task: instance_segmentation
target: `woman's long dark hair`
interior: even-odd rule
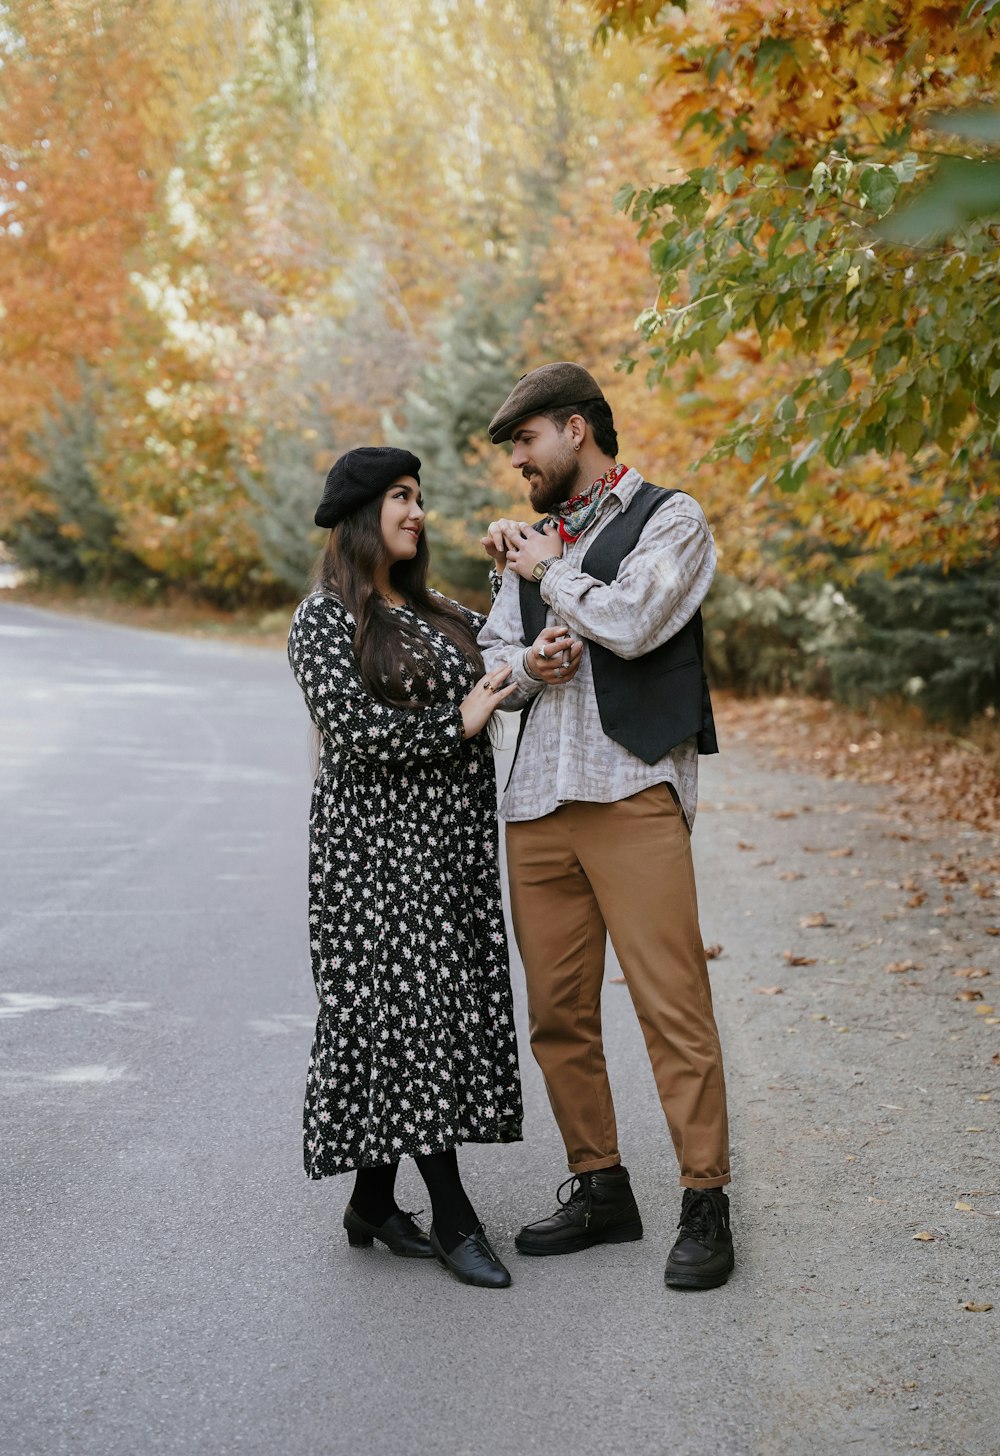
[[[425,639],[405,618],[391,611],[375,587],[375,574],[387,557],[381,526],[382,496],[341,521],[332,531],[315,569],[312,590],[335,594],[355,619],[354,651],[363,681],[372,694],[393,708],[422,706],[426,700],[414,695],[413,680],[419,667],[432,668],[433,660]],[[424,621],[446,634],[464,654],[477,678],[484,673],[484,665],[470,623],[457,607],[431,592],[426,585],[429,562],[428,544],[422,531],[414,558],[393,563],[389,573],[391,584]]]

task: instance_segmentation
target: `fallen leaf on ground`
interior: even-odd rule
[[[816,958],[794,954],[791,950],[787,950],[783,953],[785,962],[792,966],[811,966],[817,963]]]
[[[982,1094],[977,1094],[974,1099],[975,1100],[981,1102],[988,1102],[992,1100],[992,1093],[986,1093]]]
[[[761,987],[755,988],[757,994],[772,996],[784,994],[782,987],[775,986],[773,987]]]
[[[962,1304],[962,1308],[967,1311],[979,1313],[991,1311],[993,1307],[991,1302],[978,1303],[971,1301],[967,1301]]]
[[[852,847],[844,847],[828,851],[828,857],[833,858],[841,858],[852,857],[854,852]]]
[[[913,1240],[924,1242],[936,1241],[936,1236],[928,1230],[922,1230],[912,1236]]]
[[[908,908],[918,908],[924,903],[926,896],[923,892],[918,892],[907,899],[906,904]]]
[[[800,918],[799,923],[800,928],[806,929],[813,928],[832,928],[833,922],[829,921],[824,912],[816,912]]]
[[[773,812],[771,817],[777,820],[788,820],[797,817],[797,811],[787,810],[778,810]]]
[[[946,917],[952,915],[953,912],[951,906],[945,905],[935,909],[932,914],[937,917]]]
[[[966,1126],[964,1130],[967,1133],[971,1133],[975,1134],[984,1132],[985,1128],[978,1126]]]
[[[1000,1064],[1000,1052],[996,1052],[991,1059],[992,1063],[996,1064]]]
[[[737,848],[742,851],[750,851],[756,848],[754,844],[742,841],[738,841]]]
[[[705,947],[705,956],[707,960],[719,958],[723,953],[723,946],[720,944],[713,944]]]
[[[1000,927],[995,927],[991,926],[985,928],[985,934],[992,937],[1000,936]]]
[[[780,874],[779,877],[782,881],[795,881],[805,877],[803,873],[796,871],[787,871]]]
[[[954,1208],[958,1211],[973,1211],[973,1205],[961,1201],[959,1201],[954,1204]]]
[[[964,1002],[981,1001],[983,998],[983,992],[976,990],[966,989],[957,993],[953,999]]]
[[[817,854],[822,853],[822,846],[803,845],[803,852],[811,854]]]
[[[989,969],[983,967],[971,966],[956,969],[952,972],[953,976],[968,979],[975,979],[987,977],[991,974]]]
[[[885,966],[885,972],[894,974],[903,973],[915,970],[923,969],[923,964],[915,962],[911,958],[899,961],[890,963]]]
[[[975,1015],[988,1016],[992,1015],[994,1011],[994,1007],[990,1005],[985,1004],[976,1007]]]
[[[772,866],[775,862],[774,858],[765,858],[755,862],[754,867],[767,867]]]
[[[900,888],[909,892],[913,892],[919,890],[920,886],[917,880],[912,877],[908,877],[901,882]]]

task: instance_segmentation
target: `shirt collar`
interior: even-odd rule
[[[640,486],[644,483],[644,479],[638,471],[633,468],[629,468],[624,476],[612,490],[600,502],[598,514],[602,513],[609,507],[610,501],[617,498],[621,510],[627,510]]]

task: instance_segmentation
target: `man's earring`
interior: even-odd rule
[[[574,445],[574,449],[578,451],[581,447],[581,442],[577,441]]]

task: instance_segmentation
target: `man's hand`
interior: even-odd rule
[[[556,525],[549,523],[540,532],[511,521],[512,530],[503,533],[506,546],[506,561],[519,576],[527,580],[532,579],[533,568],[541,561],[563,555],[563,543]]]
[[[525,665],[530,675],[550,686],[560,686],[568,682],[575,676],[582,658],[583,646],[582,642],[573,638],[566,626],[545,627],[525,655]]]
[[[512,539],[530,530],[528,523],[507,519],[501,519],[490,524],[486,534],[480,541],[492,561],[498,574],[502,574],[507,561],[507,542],[508,536]]]

